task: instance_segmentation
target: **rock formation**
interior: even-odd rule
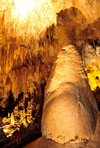
[[[100,9],[99,11],[100,4],[99,0],[77,0],[61,0],[63,1],[57,0],[37,0],[39,1],[31,0],[27,0],[23,1],[17,0],[1,0],[0,11],[0,16],[5,15],[3,19],[5,20],[5,26],[10,33],[11,29],[14,29],[14,34],[16,34],[19,36],[23,36],[24,33],[24,37],[30,38],[31,35],[39,37],[40,33],[44,31],[46,28],[50,26],[54,23],[56,24],[56,13],[58,13],[62,10],[68,9],[72,7],[79,9],[85,17],[88,23],[92,23],[97,19],[100,17]],[[6,14],[3,14],[4,13]],[[29,24],[31,25],[28,25]]]
[[[14,118],[17,124],[19,120],[24,122],[27,117],[23,115],[28,115],[28,112],[32,113],[32,119],[39,117],[41,120],[42,105],[44,97],[44,88],[50,73],[54,60],[56,56],[63,46],[69,45],[69,42],[79,48],[85,42],[89,39],[96,43],[100,48],[100,8],[99,10],[100,4],[99,0],[66,0],[30,0],[1,0],[0,3],[0,115],[2,118],[5,117],[7,118],[8,113],[14,113]],[[28,116],[27,123],[31,124],[31,120]],[[17,121],[17,108],[20,116]],[[97,48],[96,55],[99,55],[99,51]],[[87,63],[89,57],[84,59]],[[40,105],[40,109],[36,109],[38,105]],[[32,110],[30,111],[30,105],[32,105]],[[100,79],[96,79],[97,83]],[[23,121],[23,116],[25,118]]]
[[[63,48],[61,52],[60,51],[55,62],[50,76],[47,82],[45,90],[45,94],[43,110],[42,121],[42,136],[48,138],[46,139],[51,139],[59,143],[65,143],[73,141],[78,142],[82,142],[90,139],[93,135],[95,131],[97,119],[97,115],[98,109],[96,102],[91,92],[91,90],[89,86],[87,77],[83,68],[81,58],[77,50],[74,46],[70,45],[64,48]]]

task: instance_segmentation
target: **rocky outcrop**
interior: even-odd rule
[[[96,102],[92,94],[89,86],[87,77],[83,68],[82,62],[79,54],[77,50],[74,46],[70,45],[64,48],[63,48],[61,52],[60,51],[55,62],[50,76],[46,85],[45,91],[45,95],[43,108],[42,123],[42,136],[48,138],[46,139],[51,139],[59,143],[65,143],[73,141],[77,143],[88,140],[92,137],[95,131],[97,119],[97,115],[98,109]]]
[[[97,124],[96,128],[95,133],[92,139],[86,142],[82,143],[71,143],[61,144],[51,140],[49,140],[43,137],[41,137],[35,141],[27,145],[26,148],[53,148],[51,147],[56,148],[94,148],[92,147],[99,148],[100,146],[100,112],[98,112],[98,117]]]

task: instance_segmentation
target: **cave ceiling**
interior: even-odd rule
[[[40,0],[36,1],[30,0],[1,0],[0,9],[0,109],[1,113],[0,116],[4,117],[8,115],[8,112],[13,113],[23,110],[24,114],[28,112],[28,110],[32,110],[30,114],[31,118],[27,119],[27,123],[33,122],[33,119],[38,115],[40,116],[39,110],[42,110],[43,101],[44,97],[44,89],[52,68],[53,63],[59,51],[65,46],[72,44],[76,46],[80,53],[87,73],[91,72],[95,66],[98,73],[97,77],[99,77],[99,72],[100,64],[99,66],[100,29],[100,0],[67,0],[69,1],[61,0]],[[23,124],[27,125],[25,121],[21,120],[20,123],[24,122]],[[90,46],[91,48],[90,52],[86,51]],[[92,89],[96,89],[98,81],[94,86],[96,87]],[[88,64],[92,63],[92,67],[88,65]],[[96,81],[99,79],[96,77]],[[94,78],[96,75],[94,73]]]

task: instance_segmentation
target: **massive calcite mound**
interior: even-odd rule
[[[98,110],[96,102],[92,94],[89,86],[87,77],[84,71],[80,55],[79,54],[75,47],[71,45],[70,45],[66,47],[59,53],[55,63],[54,64],[51,74],[46,86],[45,91],[45,96],[43,109],[42,122],[42,136],[48,138],[46,139],[51,139],[59,143],[64,143],[73,141],[77,142],[81,142],[90,139],[94,133],[96,126],[97,118],[97,114]]]

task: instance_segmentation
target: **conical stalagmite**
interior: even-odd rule
[[[80,55],[75,47],[71,45],[70,45],[66,47],[59,53],[55,63],[54,64],[50,77],[48,80],[45,90],[45,96],[43,109],[42,122],[41,129],[42,127],[42,136],[48,138],[46,139],[51,139],[59,143],[65,143],[73,141],[78,142],[89,140],[93,135],[96,127],[97,117],[98,108],[95,100],[92,94],[91,90],[89,86],[87,77],[84,71]]]

